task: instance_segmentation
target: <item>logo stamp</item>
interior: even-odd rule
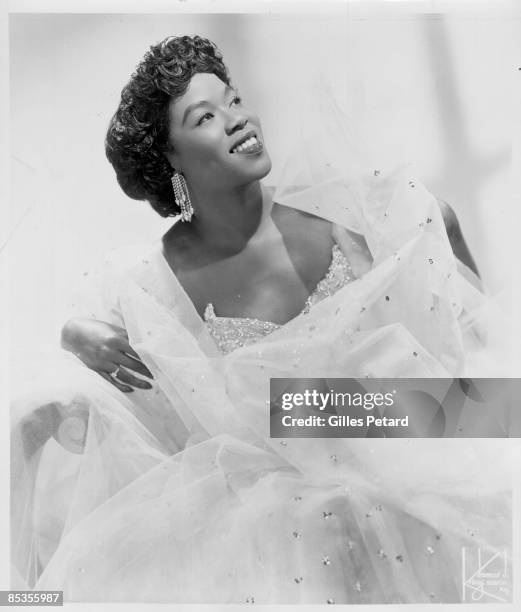
[[[506,550],[498,551],[484,551],[480,548],[474,548],[462,547],[462,602],[481,602],[485,603],[500,602],[507,603],[511,601],[511,580],[510,569]]]

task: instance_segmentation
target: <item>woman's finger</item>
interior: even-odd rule
[[[133,392],[133,390],[130,386],[120,383],[107,372],[102,371],[98,371],[98,374],[108,382],[114,386],[119,390],[125,393]]]
[[[121,351],[129,355],[138,360],[140,360],[140,356],[130,345],[127,338],[122,337],[118,337],[114,342],[114,346]]]
[[[120,352],[115,360],[128,369],[131,370],[151,379],[154,379],[152,374],[145,365],[138,357],[137,359],[130,356],[123,352]]]
[[[138,388],[145,389],[151,389],[152,385],[147,381],[145,381],[134,376],[129,372],[125,369],[120,367],[117,372],[116,376],[117,380],[123,382]]]

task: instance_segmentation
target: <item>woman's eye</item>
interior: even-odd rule
[[[214,116],[211,114],[213,113],[207,112],[198,120],[197,125],[201,125],[204,122]]]
[[[242,100],[243,99],[239,96],[235,96],[232,100],[231,104],[241,104]]]

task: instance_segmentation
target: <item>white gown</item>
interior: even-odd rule
[[[272,439],[269,435],[269,377],[438,377],[500,375],[496,350],[484,312],[485,296],[468,281],[452,254],[435,198],[405,169],[387,175],[371,171],[356,178],[328,175],[329,163],[320,178],[294,174],[291,187],[279,190],[274,200],[329,219],[337,225],[337,243],[355,276],[291,321],[221,351],[211,321],[202,321],[156,245],[145,256],[127,253],[109,263],[81,304],[85,314],[125,326],[131,342],[155,377],[153,389],[123,395],[69,354],[61,354],[51,375],[35,383],[12,404],[12,535],[13,586],[64,590],[67,601],[290,604],[459,602],[473,594],[462,586],[462,549],[504,555],[506,587],[500,597],[511,598],[511,477],[516,473],[517,442],[509,439]],[[362,258],[348,232],[363,233],[375,262],[363,273]],[[228,341],[238,327],[245,323],[229,321],[224,325]]]

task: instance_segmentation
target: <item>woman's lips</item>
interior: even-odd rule
[[[259,153],[263,151],[263,146],[261,142],[257,140],[255,143],[246,147],[241,150],[234,151],[233,154],[244,155],[254,155]]]
[[[254,154],[260,152],[262,149],[262,143],[258,138],[256,133],[251,130],[248,134],[239,141],[239,144],[235,145],[230,151],[231,154],[241,153],[246,154]]]

